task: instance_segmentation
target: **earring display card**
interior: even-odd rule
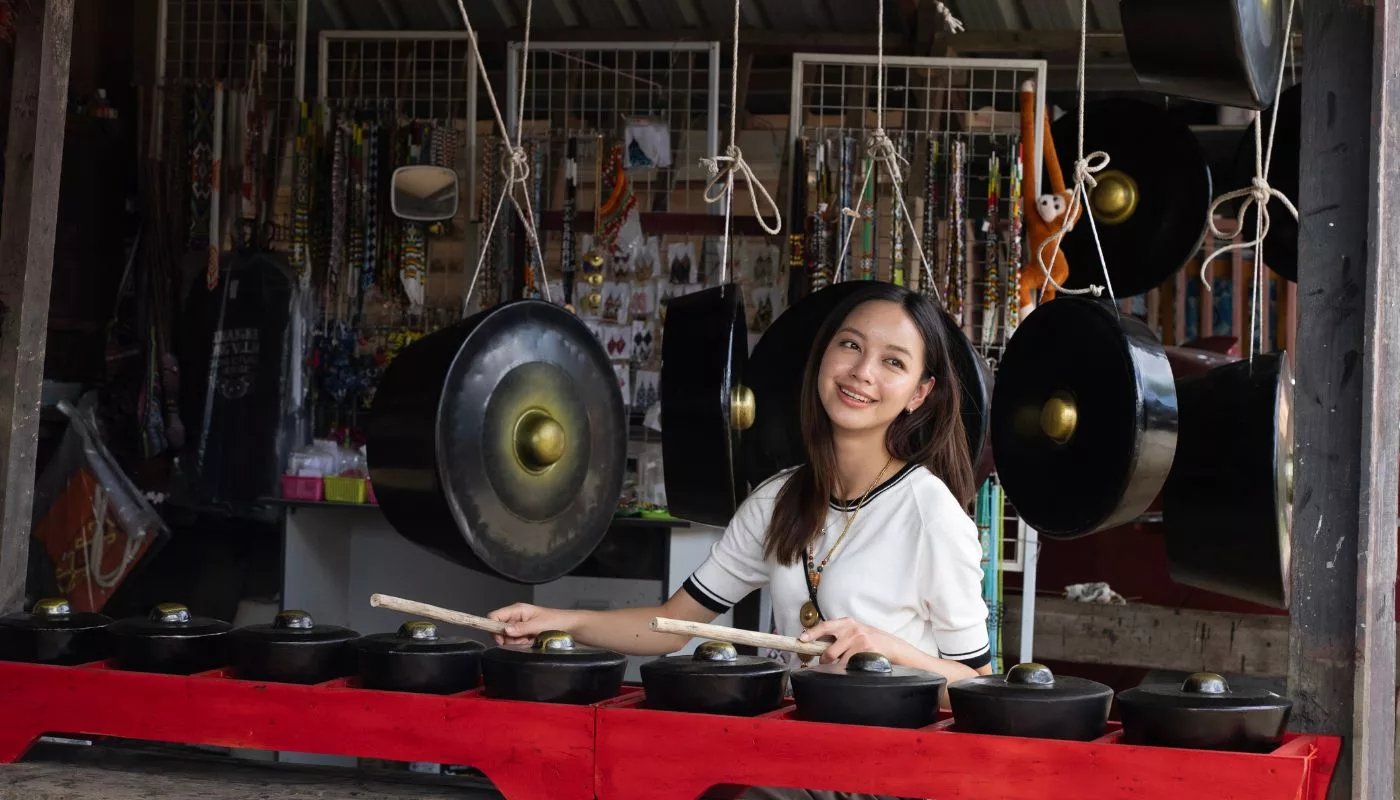
[[[603,342],[611,359],[615,361],[631,361],[633,353],[633,325],[605,325],[603,329],[604,336]]]
[[[651,236],[641,241],[634,250],[632,256],[632,278],[638,282],[648,282],[656,276],[658,265],[660,261],[660,237]]]
[[[630,305],[630,314],[632,319],[644,318],[649,317],[654,313],[656,305],[657,287],[653,282],[633,284]]]
[[[688,284],[696,282],[698,273],[696,257],[694,244],[688,242],[670,243],[667,253],[668,272],[671,284]]]
[[[638,370],[635,378],[632,405],[633,409],[639,412],[644,412],[659,400],[659,372],[651,370]]]
[[[634,270],[633,261],[636,254],[618,250],[611,253],[609,269],[609,277],[614,280],[631,282],[634,276]]]
[[[630,322],[630,303],[632,287],[631,283],[615,282],[605,282],[602,287],[602,301],[601,318],[604,322],[617,324]]]
[[[658,351],[654,346],[656,340],[655,327],[652,320],[634,320],[631,328],[632,342],[632,357],[633,363],[639,366],[646,366],[652,364]]]

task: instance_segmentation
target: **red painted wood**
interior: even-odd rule
[[[651,800],[698,797],[712,786],[779,786],[955,800],[1041,800],[1068,799],[1180,800],[1185,797],[1209,797],[1213,800],[1260,800],[1320,797],[1338,750],[1338,739],[1295,737],[1277,753],[1265,755],[1176,750],[1119,744],[1116,730],[1090,744],[956,733],[946,719],[928,729],[912,731],[811,723],[790,719],[791,707],[750,719],[645,710],[635,699],[597,708],[597,797],[601,800]]]
[[[1273,754],[1255,755],[1123,746],[1117,724],[1091,744],[959,734],[947,714],[927,730],[911,731],[810,723],[794,720],[791,702],[763,717],[748,719],[655,711],[645,708],[645,695],[633,687],[606,703],[585,707],[490,700],[473,691],[447,697],[363,690],[348,678],[308,687],[231,679],[223,668],[187,677],[125,672],[100,664],[66,668],[0,662],[0,762],[17,761],[42,733],[62,733],[477,766],[511,800],[693,798],[718,785],[734,798],[748,785],[784,786],[960,800],[1070,798],[1172,800],[1195,796],[1224,800],[1322,800],[1341,746],[1337,737],[1295,736]]]
[[[507,797],[537,800],[594,798],[594,710],[590,707],[511,702],[483,698],[475,691],[449,697],[365,690],[341,685],[303,686],[250,682],[221,677],[221,670],[190,677],[0,662],[0,763],[20,758],[40,735],[51,733],[84,734],[193,744],[469,765],[481,770]]]

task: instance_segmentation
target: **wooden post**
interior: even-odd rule
[[[0,614],[14,611],[23,603],[28,561],[39,411],[65,126],[74,0],[37,0],[16,5],[15,53],[0,232]]]
[[[1400,451],[1393,408],[1400,385],[1400,286],[1396,285],[1400,256],[1395,251],[1400,220],[1393,219],[1400,109],[1395,73],[1400,55],[1394,16],[1400,0],[1310,0],[1301,6],[1305,48],[1302,103],[1298,320],[1295,399],[1297,457],[1294,508],[1288,691],[1294,702],[1294,726],[1303,731],[1345,735],[1348,742],[1328,797],[1393,798],[1395,683],[1396,472]]]
[[[1400,200],[1400,45],[1400,0],[1375,0],[1374,17],[1369,182],[1369,244],[1363,298],[1365,313],[1362,359],[1362,431],[1357,586],[1353,746],[1354,765],[1353,796],[1394,798],[1395,794],[1396,702],[1396,664],[1397,496],[1400,492],[1400,431],[1394,409],[1400,390],[1400,251],[1400,221],[1394,212]]]

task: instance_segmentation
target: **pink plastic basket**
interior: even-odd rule
[[[281,492],[284,499],[313,502],[320,501],[323,496],[323,480],[318,477],[303,477],[284,474],[281,478]]]

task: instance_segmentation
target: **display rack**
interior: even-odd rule
[[[482,307],[482,296],[490,295],[486,306],[498,302],[505,277],[497,264],[497,273],[485,279],[485,289],[465,310],[463,301],[469,284],[468,271],[474,267],[479,236],[480,200],[475,190],[481,173],[480,126],[476,123],[480,88],[478,65],[466,31],[321,31],[317,53],[317,101],[332,110],[388,109],[399,119],[434,121],[450,125],[460,136],[453,165],[459,176],[460,201],[452,235],[427,239],[425,313],[415,326],[426,332],[459,319],[465,311]],[[406,320],[387,320],[388,328],[401,326]],[[391,214],[387,204],[381,203],[378,214]]]
[[[296,133],[297,101],[304,92],[306,0],[159,0],[156,64],[157,84],[163,96],[154,130],[153,155],[168,162],[172,171],[189,183],[190,157],[184,149],[190,124],[192,91],[207,92],[218,82],[226,93],[248,91],[253,80],[276,119],[272,129],[280,176],[289,173],[292,161],[292,139]],[[269,218],[273,223],[272,245],[284,247],[291,236],[291,207],[275,203],[275,196],[263,199],[271,203]],[[226,171],[239,163],[238,154],[226,151],[222,156]]]
[[[1038,60],[885,56],[884,130],[902,150],[905,199],[912,218],[904,220],[903,254],[908,285],[924,288],[911,238],[915,232],[924,241],[929,144],[937,143],[941,164],[935,170],[938,203],[946,208],[951,197],[946,167],[952,143],[959,138],[966,144],[967,161],[962,188],[966,201],[966,249],[962,323],[965,331],[993,366],[1008,338],[1006,325],[1000,323],[990,340],[983,335],[982,299],[988,286],[984,273],[988,187],[992,154],[999,158],[999,239],[1005,244],[1011,208],[1012,143],[1021,133],[1019,96],[1023,82],[1034,82],[1036,115],[1041,120],[1045,109],[1046,61]],[[852,195],[860,189],[866,141],[879,125],[877,110],[878,66],[882,60],[878,56],[796,53],[794,57],[789,140],[838,143],[849,139],[855,176]],[[890,277],[894,213],[889,176],[877,168],[874,247],[877,276]],[[858,277],[863,268],[862,222],[838,218],[829,252],[834,267],[848,224],[856,226],[845,261],[846,278]],[[1036,124],[1034,141],[1022,144],[1032,153],[1035,174],[1043,173],[1042,145],[1043,127]],[[943,252],[939,241],[951,236],[940,214],[935,240],[922,242],[931,259]],[[1030,264],[1030,255],[1023,246],[1023,268]],[[950,297],[944,301],[956,315],[955,303]],[[814,200],[808,203],[807,214],[816,212]],[[1006,299],[1006,286],[1000,286],[999,298]],[[806,183],[816,180],[809,168]],[[1033,198],[1023,208],[1033,212]],[[997,281],[1007,280],[1004,267]]]

